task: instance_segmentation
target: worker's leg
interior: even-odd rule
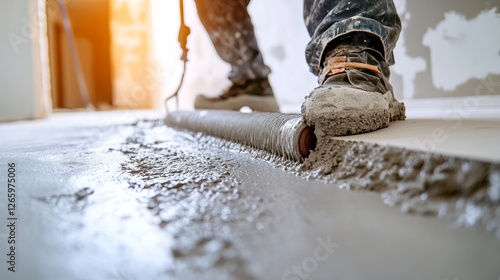
[[[306,50],[306,58],[312,72],[318,75],[326,49],[340,37],[352,32],[364,32],[368,33],[368,37],[374,41],[379,40],[379,42],[373,42],[373,44],[381,44],[376,48],[380,48],[384,58],[390,65],[394,64],[393,51],[400,34],[401,28],[401,22],[392,0],[304,0],[304,17],[305,23],[311,38]],[[361,41],[365,39],[361,36],[357,36]]]
[[[195,0],[199,16],[212,41],[219,56],[232,67],[228,77],[233,85],[217,98],[207,98],[199,95],[195,103],[195,108],[225,109],[238,110],[245,105],[260,111],[274,111],[278,110],[268,78],[271,69],[264,64],[263,58],[258,46],[250,16],[247,9],[250,0]],[[246,95],[245,98],[241,99],[241,94]]]
[[[395,100],[389,80],[390,73],[389,65],[394,63],[393,51],[401,29],[401,23],[392,0],[304,0],[304,19],[311,38],[306,50],[306,58],[311,71],[318,76],[319,86],[309,94],[303,104],[302,111],[307,122],[316,125],[318,120],[329,119],[324,123],[334,125],[331,130],[338,134],[350,134],[371,131],[388,125],[391,120],[404,119],[404,106]]]

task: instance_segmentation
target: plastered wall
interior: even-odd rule
[[[392,83],[399,94],[405,98],[425,98],[471,96],[477,93],[483,83],[500,83],[500,33],[498,29],[500,25],[500,1],[482,0],[475,1],[459,0],[395,0],[404,27],[401,38],[395,51],[397,63],[392,69],[393,75]],[[483,92],[492,95],[500,95],[500,86]]]

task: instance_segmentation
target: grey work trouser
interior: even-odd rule
[[[382,48],[380,51],[389,65],[394,64],[393,50],[401,30],[401,22],[392,0],[304,0],[304,20],[311,39],[306,48],[306,60],[312,73],[319,76],[324,53],[335,39],[341,36],[352,32],[361,31],[380,38]],[[228,78],[235,83],[257,78],[266,78],[270,72],[269,67],[265,65],[255,37],[253,26],[247,8],[250,0],[195,0],[200,19],[207,31],[218,53],[222,59],[231,65],[231,71]]]

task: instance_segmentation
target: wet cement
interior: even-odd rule
[[[303,166],[264,153],[198,134],[180,132],[166,127],[156,120],[120,125],[101,124],[90,121],[88,116],[80,123],[66,117],[49,125],[35,123],[0,126],[1,135],[10,135],[0,141],[2,161],[15,161],[19,168],[19,216],[23,228],[19,233],[19,273],[13,276],[0,269],[0,279],[333,279],[495,279],[499,277],[500,243],[482,228],[454,228],[450,223],[419,215],[407,215],[383,204],[376,192],[351,192],[339,189],[339,185],[292,175],[317,176]],[[0,180],[6,179],[2,172]]]
[[[219,149],[262,160],[264,165],[271,163],[275,167],[314,181],[322,181],[333,187],[349,190],[363,190],[381,193],[384,202],[392,206],[400,206],[403,212],[450,219],[457,225],[473,226],[477,224],[489,225],[488,231],[498,231],[497,201],[479,205],[469,205],[479,200],[467,200],[477,188],[480,192],[492,193],[484,184],[488,172],[476,173],[490,164],[409,151],[401,148],[384,147],[373,144],[336,140],[323,133],[317,148],[304,163],[285,159],[277,155],[236,143],[211,137],[201,133],[177,132],[176,137],[183,138],[181,142],[190,142],[198,148],[163,142],[164,134],[174,133],[171,129],[163,127],[161,121],[151,122],[136,122],[136,132],[127,140],[119,151],[129,156],[129,161],[121,168],[132,176],[128,184],[138,191],[151,190],[156,194],[149,199],[148,207],[158,218],[159,226],[171,232],[178,244],[171,249],[177,265],[182,264],[183,270],[172,269],[172,276],[209,279],[224,275],[230,279],[263,279],[260,265],[255,272],[247,259],[255,257],[256,252],[248,248],[248,237],[252,240],[250,244],[258,247],[269,242],[266,232],[284,232],[277,227],[291,222],[283,217],[309,210],[295,209],[302,206],[297,197],[291,197],[284,192],[271,194],[271,201],[265,201],[256,189],[241,188],[243,182],[236,180],[234,170],[243,167],[240,162],[228,161],[213,152]],[[298,275],[285,269],[281,272],[284,279],[292,279]],[[278,214],[268,209],[270,202],[285,212]],[[331,240],[320,240],[331,243],[332,252],[342,245]],[[286,238],[286,234],[273,241],[281,245]],[[219,231],[218,225],[223,228],[230,223],[229,232]],[[256,186],[261,179],[249,176]],[[205,151],[193,158],[192,152]],[[293,229],[293,221],[284,227]],[[447,178],[456,172],[455,180]],[[246,246],[239,246],[246,240]],[[316,279],[327,279],[323,276]],[[460,203],[467,203],[461,207]]]

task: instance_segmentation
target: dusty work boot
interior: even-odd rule
[[[355,134],[373,131],[388,126],[391,121],[405,120],[405,109],[404,104],[397,101],[394,97],[392,87],[389,82],[390,70],[381,53],[367,45],[362,46],[342,42],[326,54],[322,70],[319,77],[319,85],[306,97],[302,105],[302,114],[306,123],[320,129],[323,133],[336,136]]]
[[[259,79],[249,80],[241,84],[234,83],[219,96],[211,98],[203,95],[199,95],[196,97],[194,105],[195,109],[235,110],[238,111],[242,108],[246,106],[250,108],[254,111],[267,112],[279,112],[279,108],[274,97],[273,91],[267,78],[257,78]]]

